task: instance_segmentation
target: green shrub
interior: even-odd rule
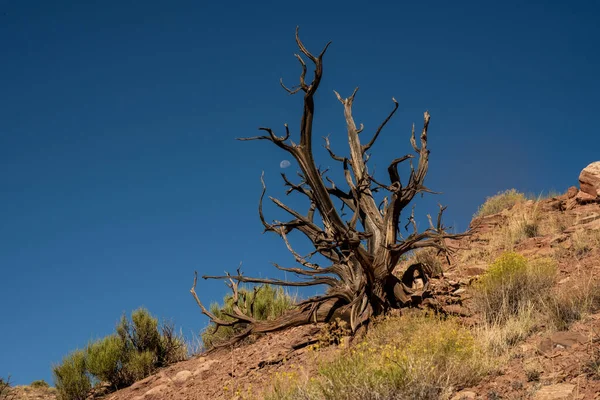
[[[294,306],[296,299],[281,288],[268,285],[261,285],[252,290],[245,288],[239,289],[239,293],[237,305],[241,310],[254,318],[258,320],[270,320],[275,319]],[[201,335],[204,347],[209,348],[217,344],[227,340],[236,334],[244,330],[245,326],[244,323],[234,327],[220,327],[215,331],[214,325],[209,326]],[[232,294],[229,294],[224,297],[223,306],[216,303],[211,304],[210,311],[220,319],[231,320],[227,313],[233,313],[233,309],[234,303]]]
[[[160,342],[157,354],[157,362],[161,365],[167,365],[187,359],[189,349],[185,342],[182,334],[177,334],[175,331],[174,324],[170,323],[163,323],[161,327]]]
[[[452,319],[444,320],[433,317],[419,316],[388,317],[371,328],[363,342],[346,350],[333,360],[321,364],[317,376],[304,382],[292,373],[277,377],[272,393],[265,398],[273,400],[278,399],[342,400],[359,399],[434,399],[447,397],[456,386],[463,387],[474,385],[493,368],[487,360],[483,350],[470,332]]]
[[[526,201],[527,199],[525,195],[515,189],[510,189],[503,192],[500,192],[493,196],[486,198],[485,202],[480,207],[473,217],[482,217],[484,216],[498,213],[503,210],[511,207],[518,203]]]
[[[87,371],[99,380],[105,382],[109,382],[116,389],[131,383],[124,368],[124,361],[128,356],[125,344],[119,336],[115,335],[111,335],[90,344],[86,350],[86,363]]]
[[[517,253],[509,252],[498,257],[491,266],[475,285],[475,304],[483,313],[489,322],[502,322],[513,316],[517,315],[524,309],[536,304],[541,304],[548,295],[554,281],[556,273],[556,263],[550,259],[540,259],[532,261]]]
[[[156,353],[160,346],[160,334],[158,328],[158,320],[152,317],[147,310],[141,308],[132,312],[131,318],[132,322],[131,324],[124,315],[120,323],[117,327],[117,331],[123,340],[134,348],[139,352],[150,351]]]
[[[185,359],[187,355],[187,350],[182,336],[176,334],[172,324],[160,324],[146,309],[139,309],[132,312],[131,322],[124,315],[116,327],[116,333],[90,343],[84,351],[79,351],[66,358],[61,365],[54,368],[57,387],[63,400],[76,400],[80,398],[84,398],[91,388],[91,382],[107,382],[114,389],[125,387],[153,373],[156,369]]]
[[[156,354],[148,350],[141,352],[134,352],[129,355],[129,358],[126,364],[125,369],[131,382],[134,382],[148,376],[153,373],[156,367]]]
[[[59,399],[64,400],[85,400],[92,386],[86,367],[86,358],[84,350],[78,350],[65,357],[60,365],[53,367],[53,372],[56,388],[59,395]]]
[[[49,388],[49,384],[44,380],[35,380],[37,381],[33,381],[29,386],[33,388]]]

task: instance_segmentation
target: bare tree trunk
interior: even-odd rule
[[[311,205],[307,214],[302,214],[290,208],[278,199],[269,197],[272,202],[292,216],[289,222],[267,222],[263,213],[263,201],[267,189],[261,176],[263,188],[259,203],[259,216],[265,230],[278,234],[299,265],[295,267],[285,267],[275,264],[276,269],[293,273],[305,279],[294,281],[246,277],[238,270],[237,275],[203,276],[204,279],[227,279],[236,299],[240,282],[286,286],[302,286],[325,285],[327,289],[324,294],[304,301],[275,321],[258,321],[247,311],[236,307],[228,320],[219,319],[205,308],[196,295],[196,277],[191,291],[203,313],[209,317],[216,327],[243,324],[248,328],[223,345],[229,345],[252,334],[270,332],[313,322],[326,322],[339,315],[347,316],[353,332],[367,325],[373,316],[380,315],[391,309],[415,305],[428,293],[428,278],[421,265],[412,265],[400,279],[392,273],[402,255],[420,248],[433,247],[444,253],[451,251],[446,245],[446,239],[462,236],[447,233],[442,223],[442,215],[445,208],[441,207],[435,224],[429,216],[430,227],[421,233],[417,231],[413,208],[405,228],[412,227],[412,231],[404,238],[399,235],[401,214],[417,194],[431,191],[424,186],[429,161],[428,137],[429,113],[425,111],[423,127],[417,141],[414,124],[410,140],[414,153],[394,159],[387,168],[389,183],[380,183],[368,171],[369,151],[388,122],[398,109],[398,102],[393,98],[393,108],[364,145],[361,141],[362,124],[357,128],[352,113],[353,104],[358,88],[346,99],[334,92],[343,107],[349,144],[349,156],[339,156],[331,149],[329,140],[325,137],[325,147],[332,159],[344,169],[345,189],[341,188],[315,165],[312,148],[313,120],[315,111],[314,96],[319,87],[323,72],[323,58],[330,44],[329,42],[317,57],[309,52],[302,43],[296,30],[296,41],[301,54],[295,55],[301,66],[300,84],[292,89],[280,84],[289,94],[304,93],[304,102],[300,125],[300,140],[298,144],[292,142],[289,126],[285,125],[285,136],[277,136],[271,128],[260,127],[267,134],[238,140],[268,140],[296,159],[300,168],[300,182],[294,183],[282,174],[288,194],[295,192],[307,197]],[[301,232],[313,243],[315,251],[306,256],[299,255],[293,248],[287,235],[294,230]],[[410,164],[410,175],[403,185],[397,166],[407,160]],[[349,220],[344,220],[333,199],[339,200],[353,214]],[[307,66],[304,56],[315,66],[314,76],[311,82],[306,82]],[[323,267],[311,261],[314,254],[319,254],[329,261],[330,265]],[[373,192],[384,191],[388,193],[381,204],[377,205]],[[321,222],[314,222],[317,210]],[[415,169],[413,161],[416,157],[418,162]]]

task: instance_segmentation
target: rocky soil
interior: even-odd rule
[[[276,374],[300,370],[309,376],[316,371],[316,362],[332,356],[339,350],[334,346],[315,352],[305,348],[294,350],[295,345],[315,337],[319,331],[319,326],[306,326],[261,337],[253,343],[239,348],[223,350],[174,365],[125,389],[107,396],[107,400],[177,399],[188,400],[211,399],[225,399],[260,398],[259,392],[268,388]],[[499,399],[600,399],[600,375],[591,372],[595,362],[600,362],[600,314],[594,314],[576,323],[567,331],[551,333],[539,332],[517,345],[508,363],[498,376],[491,376],[475,387],[462,389],[454,398]],[[537,210],[540,224],[551,224],[566,221],[564,227],[520,241],[515,249],[527,256],[552,256],[558,260],[559,272],[557,284],[575,288],[593,278],[600,278],[600,248],[579,249],[573,236],[580,232],[600,231],[600,203],[587,201],[570,203],[579,192],[577,190],[556,198],[523,204],[521,211]],[[489,265],[481,258],[492,259],[494,254],[481,257],[484,253],[501,253],[504,249],[493,243],[494,237],[517,210],[505,211],[473,221],[474,235],[454,245],[459,247],[454,264],[448,268],[443,277],[432,280],[438,309],[459,316],[467,323],[475,317],[469,307],[469,285],[476,276],[484,272]]]
[[[468,325],[477,319],[470,306],[469,286],[476,277],[485,272],[491,259],[508,249],[499,237],[505,234],[506,227],[519,216],[535,217],[537,229],[530,237],[518,241],[513,249],[529,257],[551,257],[557,260],[559,269],[557,286],[573,290],[600,277],[600,246],[583,242],[580,235],[594,233],[600,238],[600,196],[593,197],[594,180],[582,173],[582,185],[586,193],[572,187],[565,195],[536,202],[531,201],[500,213],[473,220],[473,235],[451,245],[458,248],[451,266],[447,266],[443,276],[431,280],[435,299],[428,304],[442,312],[459,316]],[[106,400],[132,400],[175,399],[185,400],[262,398],[260,393],[268,388],[276,375],[292,371],[310,376],[316,372],[318,362],[332,357],[340,351],[335,345],[315,352],[299,345],[317,337],[321,326],[314,325],[290,329],[286,331],[262,336],[252,343],[232,349],[224,349],[170,366],[128,388],[105,396]],[[489,377],[475,387],[462,389],[454,395],[454,399],[531,399],[540,400],[563,399],[600,399],[600,313],[588,316],[574,324],[567,331],[555,332],[542,330],[516,345],[509,360],[499,374]],[[50,399],[54,397],[23,388],[16,388],[17,399]]]

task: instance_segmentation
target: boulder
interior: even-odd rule
[[[192,376],[192,372],[188,370],[181,370],[183,371],[178,372],[173,379],[173,382],[180,384],[184,383]]]
[[[579,178],[580,190],[594,198],[600,198],[600,161],[597,161],[590,164],[581,171]]]

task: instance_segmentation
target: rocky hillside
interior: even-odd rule
[[[33,384],[31,385],[22,385],[13,387],[8,390],[7,393],[1,393],[5,397],[0,396],[0,399],[5,400],[53,400],[57,399],[57,392],[55,388],[45,385]]]
[[[520,202],[500,212],[475,218],[471,225],[473,235],[453,244],[458,249],[450,266],[444,266],[444,275],[431,280],[434,297],[432,303],[442,313],[458,316],[466,326],[476,326],[479,317],[472,303],[471,287],[480,275],[484,274],[493,260],[504,252],[513,250],[530,258],[544,257],[556,260],[558,272],[553,290],[564,292],[582,292],[585,286],[600,278],[600,163],[593,163],[580,175],[580,188],[570,188],[565,194],[545,199]],[[297,344],[319,336],[322,326],[303,327],[261,337],[251,344],[198,357],[170,367],[121,391],[108,396],[108,400],[143,399],[237,399],[263,398],[263,391],[268,391],[275,380],[300,373],[307,378],[317,374],[319,364],[346,351],[344,346],[332,346],[315,351],[307,347],[296,349]],[[503,399],[598,399],[600,390],[600,313],[588,313],[562,331],[542,326],[534,330],[526,337],[513,344],[496,373],[482,380],[478,385],[468,388],[457,388],[452,398]],[[420,254],[433,264],[440,263],[434,256]]]
[[[457,385],[437,396],[454,399],[600,399],[600,292],[600,221],[600,162],[589,165],[580,175],[579,187],[572,187],[564,194],[544,199],[519,200],[496,212],[476,217],[471,223],[472,235],[448,244],[456,249],[449,265],[432,253],[422,252],[398,266],[399,273],[415,261],[427,264],[434,273],[429,282],[432,296],[424,301],[423,308],[436,310],[439,315],[456,317],[476,337],[486,336],[490,347],[491,372],[473,385]],[[128,388],[105,396],[109,400],[175,399],[188,400],[213,399],[262,399],[273,390],[274,384],[294,380],[308,384],[317,378],[324,363],[354,352],[361,345],[340,334],[340,341],[328,346],[306,346],[306,342],[321,343],[324,333],[332,332],[322,324],[296,328],[256,338],[254,342],[230,349],[223,349],[170,366]],[[556,267],[556,273],[547,291],[553,293],[543,312],[553,318],[538,319],[540,309],[532,308],[531,323],[525,327],[521,317],[509,320],[523,325],[502,327],[486,321],[477,302],[475,290],[481,277],[486,276],[497,257],[508,252],[520,254],[531,260],[550,260]],[[280,390],[270,398],[285,399],[300,398]],[[50,397],[34,397],[25,390],[19,390],[17,398],[29,399]],[[344,397],[330,397],[352,399],[357,398],[349,388]]]

